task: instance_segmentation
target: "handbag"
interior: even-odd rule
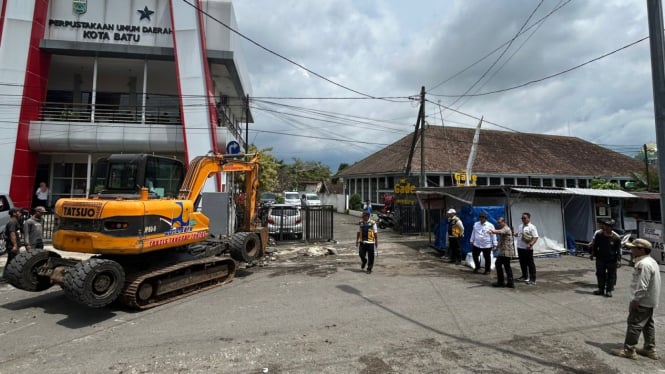
[[[533,236],[525,231],[522,232],[522,237],[521,237],[524,242],[529,243],[533,240]]]

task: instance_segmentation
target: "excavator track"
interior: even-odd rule
[[[235,274],[236,264],[232,259],[215,257],[209,257],[201,259],[186,261],[162,268],[135,274],[127,274],[124,288],[119,297],[119,301],[126,306],[139,309],[146,309],[161,305],[200,292],[231,282]]]

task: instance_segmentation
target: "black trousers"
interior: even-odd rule
[[[458,263],[461,262],[462,257],[459,238],[455,237],[449,237],[449,244],[448,248],[449,252],[449,261]]]
[[[514,284],[513,274],[510,263],[511,261],[511,257],[505,256],[498,256],[496,259],[495,265],[497,276],[497,282],[500,284],[504,284],[504,268],[506,273],[507,281],[508,286]]]
[[[482,252],[484,258],[485,264],[485,272],[489,272],[491,268],[491,252],[492,248],[481,248],[473,246],[472,250],[472,254],[474,263],[474,269],[478,270],[480,267],[480,253]]]
[[[371,271],[373,267],[374,263],[375,255],[375,247],[374,243],[359,243],[359,255],[363,264],[367,264],[367,270]]]
[[[598,287],[599,290],[604,291],[613,291],[617,280],[617,260],[601,260],[597,258],[596,261],[596,272]]]
[[[536,281],[536,269],[533,254],[534,253],[533,249],[518,248],[518,254],[520,266],[522,274],[522,278],[529,278],[530,281]]]

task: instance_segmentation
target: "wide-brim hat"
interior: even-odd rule
[[[627,248],[632,248],[634,247],[647,249],[649,250],[653,249],[652,245],[650,241],[643,239],[639,238],[637,239],[636,239],[631,242],[625,244]]]

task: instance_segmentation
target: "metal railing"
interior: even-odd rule
[[[154,124],[167,124],[180,125],[181,123],[179,107],[175,106],[131,106],[108,105],[98,104],[94,105],[94,109],[91,104],[80,104],[49,102],[45,102],[40,114],[39,119],[43,121],[68,122],[121,123]],[[94,110],[94,120],[93,117],[93,108]]]

